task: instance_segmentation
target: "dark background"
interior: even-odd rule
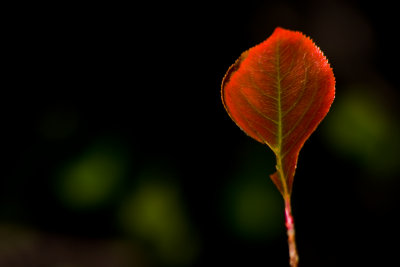
[[[393,266],[398,260],[398,227],[400,132],[398,121],[398,8],[387,1],[332,1],[259,1],[156,3],[123,5],[106,3],[14,6],[7,11],[3,41],[3,80],[1,101],[3,162],[0,189],[0,266],[225,266],[289,266],[283,214],[283,201],[268,176],[274,172],[275,158],[269,149],[246,136],[230,119],[224,110],[220,98],[220,85],[225,72],[243,51],[265,40],[277,26],[300,31],[311,37],[329,59],[336,78],[336,98],[328,115],[301,151],[292,196],[301,266]]]

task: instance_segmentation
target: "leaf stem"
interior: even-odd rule
[[[295,235],[295,229],[294,222],[292,214],[291,207],[290,197],[286,197],[285,200],[285,221],[287,230],[288,240],[289,251],[290,261],[290,266],[292,267],[296,267],[298,266],[299,258],[296,246]]]

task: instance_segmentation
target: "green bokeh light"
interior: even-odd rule
[[[269,186],[263,185],[262,182],[267,183],[267,181],[262,181],[252,180],[237,184],[232,189],[231,201],[232,209],[230,214],[234,229],[241,235],[252,239],[269,238],[277,236],[280,232],[280,225],[283,221],[283,217],[280,204],[280,199],[276,198],[275,192],[273,192]]]
[[[193,261],[197,253],[197,240],[194,236],[186,216],[176,184],[169,179],[168,174],[159,171],[149,170],[143,174],[138,178],[141,182],[123,202],[119,212],[120,223],[125,232],[134,237],[138,237],[150,244],[153,249],[154,253],[163,264],[174,266],[183,266],[190,265]]]
[[[269,174],[273,174],[275,160],[272,152],[269,148],[258,143],[251,143],[247,149],[241,155],[243,159],[242,164],[235,172],[235,178],[228,183],[223,206],[226,221],[230,229],[236,234],[244,239],[255,240],[273,239],[281,235],[283,230],[282,223],[284,222],[283,213],[283,202],[281,196],[269,178]]]
[[[126,156],[118,145],[108,142],[110,141],[100,140],[92,146],[80,156],[68,163],[62,168],[57,180],[58,184],[57,189],[59,196],[64,203],[75,208],[89,208],[96,207],[106,202],[115,192],[122,181],[127,169],[127,160]]]
[[[352,159],[365,169],[380,176],[391,175],[398,172],[400,153],[400,130],[396,122],[395,117],[384,103],[381,98],[372,92],[368,85],[352,88],[347,91],[342,92],[337,98],[332,108],[331,114],[327,118],[327,122],[323,129],[327,142],[333,150],[348,159]]]

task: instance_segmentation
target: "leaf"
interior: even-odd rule
[[[271,178],[285,199],[290,197],[299,152],[305,142],[328,112],[335,95],[335,81],[333,73],[327,60],[319,48],[307,37],[301,33],[284,29],[278,27],[267,40],[243,53],[240,57],[228,70],[222,82],[222,100],[226,110],[234,122],[248,135],[256,140],[269,146],[276,155],[276,166],[277,172],[271,175]]]

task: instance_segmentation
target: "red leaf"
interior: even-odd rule
[[[228,113],[232,119],[243,131],[256,140],[269,146],[275,153],[277,162],[276,166],[277,172],[270,176],[286,200],[290,195],[299,152],[305,142],[328,112],[335,95],[335,81],[333,73],[326,58],[317,46],[310,39],[299,32],[276,28],[272,35],[265,41],[243,53],[240,57],[229,69],[222,82],[222,101]]]

